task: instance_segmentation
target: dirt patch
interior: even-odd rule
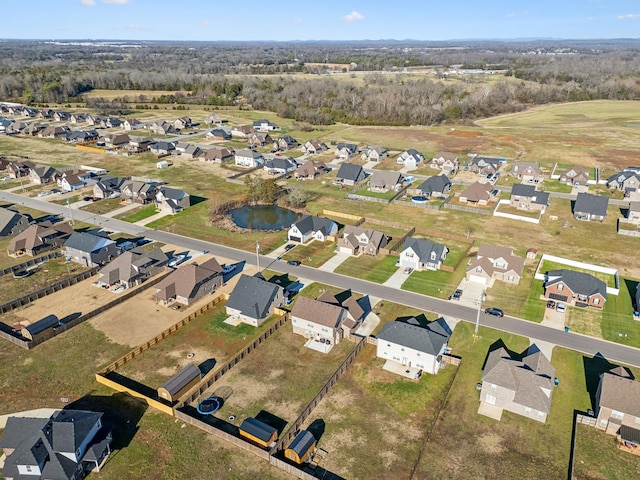
[[[493,432],[485,432],[482,436],[478,437],[478,442],[484,452],[488,454],[493,454],[495,455],[500,454],[506,450],[502,445],[502,438],[497,434]]]

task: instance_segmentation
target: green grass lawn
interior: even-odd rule
[[[376,256],[364,255],[357,257],[351,257],[336,268],[335,272],[341,274],[382,284],[396,271],[398,267],[396,267],[397,257],[391,255],[387,256],[380,255]]]
[[[335,252],[336,244],[332,242],[327,242],[311,241],[313,242],[303,245],[298,245],[294,248],[290,250],[282,256],[282,260],[299,260],[304,266],[318,267],[334,256]]]
[[[395,196],[397,192],[392,190],[387,192],[377,192],[371,191],[367,185],[354,192],[356,195],[360,195],[368,197],[377,198],[387,200],[389,200]]]
[[[107,198],[89,204],[82,207],[81,206],[81,210],[101,215],[107,213],[123,206],[120,198],[115,198],[113,199]]]
[[[526,264],[522,276],[518,285],[509,284],[498,280],[495,281],[493,287],[486,290],[487,295],[485,303],[487,305],[496,306],[504,310],[508,316],[509,315],[537,322],[542,322],[546,305],[546,300],[540,300],[540,296],[544,293],[543,283],[533,278],[536,264]]]
[[[548,192],[567,193],[571,193],[573,187],[564,183],[561,183],[557,180],[546,179],[543,183],[542,190]]]
[[[529,218],[540,218],[540,211],[529,210],[525,210],[519,209],[508,204],[503,204],[498,206],[496,212],[508,214],[521,216]]]
[[[152,216],[156,214],[158,210],[155,204],[151,204],[137,209],[134,213],[125,215],[119,219],[130,223],[134,223],[143,220]]]
[[[442,270],[434,271],[415,271],[411,273],[403,284],[402,289],[439,298],[448,298],[455,290],[466,273],[465,266],[461,265],[455,272],[446,272]]]
[[[636,456],[621,450],[617,447],[617,441],[615,436],[606,434],[600,430],[584,425],[578,424],[575,450],[574,475],[574,480],[594,480],[598,479],[619,480],[625,480],[635,478],[640,478],[640,462]]]

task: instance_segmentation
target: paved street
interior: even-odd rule
[[[293,266],[261,255],[260,265],[270,265],[269,269],[318,282],[388,300],[422,310],[435,312],[447,318],[454,318],[475,323],[477,310],[458,303],[426,296],[330,272],[326,272],[306,266]],[[640,367],[640,350],[611,342],[574,333],[569,333],[532,322],[512,317],[494,317],[482,313],[480,321],[482,325],[503,331],[551,343],[581,352],[591,356],[599,352],[609,360]],[[151,230],[135,225],[81,211],[74,211],[75,220],[97,224],[105,228],[130,234],[144,236],[153,240],[194,250],[208,250],[212,255],[219,256],[246,262],[251,265],[255,265],[256,257],[255,253],[224,246],[167,232]],[[50,213],[66,215],[68,209],[63,206],[25,197],[8,192],[0,191],[0,199]]]

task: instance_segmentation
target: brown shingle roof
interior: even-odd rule
[[[622,377],[614,373],[607,372],[601,375],[600,384],[600,398],[599,407],[607,407],[623,413],[640,417],[640,383],[628,378]]]
[[[345,310],[338,306],[305,297],[299,297],[296,302],[291,312],[292,316],[298,317],[313,323],[329,327],[333,329],[338,328],[345,316],[344,314]]]

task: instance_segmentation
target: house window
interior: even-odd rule
[[[496,397],[492,395],[487,394],[486,397],[486,402],[491,405],[495,405],[496,401]]]
[[[431,260],[436,260],[436,254],[435,252],[431,252]]]
[[[545,414],[543,413],[545,412],[539,411],[537,413],[537,417],[539,418],[543,418]]]
[[[490,388],[493,392],[497,391],[497,385],[493,384],[491,384]]]
[[[406,251],[405,256],[408,258],[412,258],[414,257],[413,253],[407,252]]]
[[[415,355],[418,357],[420,357],[421,356],[419,352]]]
[[[612,410],[611,416],[612,418],[621,420],[624,418],[624,414],[625,413],[614,410]]]
[[[640,424],[640,417],[636,417],[635,419],[635,423]]]
[[[602,419],[600,422],[601,427],[606,427],[608,422],[607,421],[606,419]]]
[[[524,412],[525,415],[530,415],[532,410],[530,407],[525,407]]]
[[[27,472],[32,472],[32,467],[30,465],[26,465],[25,467]]]
[[[562,284],[558,284],[560,285],[557,285],[557,290],[561,290],[559,291],[563,290],[563,286],[564,287]]]
[[[594,304],[597,305],[600,303],[600,299],[599,298],[595,298],[593,301]]]
[[[508,281],[514,281],[515,279],[515,277],[513,276],[509,276],[507,277]]]
[[[476,272],[482,272],[482,267],[478,266],[477,268],[476,266]]]

